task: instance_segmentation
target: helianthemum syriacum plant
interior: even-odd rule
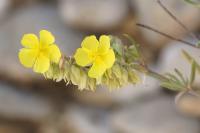
[[[130,46],[124,46],[121,41],[117,37],[105,35],[100,36],[99,40],[93,35],[85,37],[82,42],[80,48],[78,48],[72,56],[65,56],[63,53],[61,58],[61,54],[60,50],[55,43],[55,38],[49,31],[45,30],[41,30],[39,38],[33,34],[25,34],[23,37],[21,42],[23,47],[19,52],[19,59],[22,65],[28,68],[33,68],[33,71],[39,73],[43,74],[47,79],[52,79],[58,82],[64,80],[68,84],[70,83],[77,86],[81,90],[90,90],[94,91],[98,85],[107,86],[110,90],[114,89],[118,89],[128,84],[135,84],[139,82],[139,77],[138,72],[134,67],[137,66],[139,59],[139,55],[135,42]]]
[[[125,39],[129,40],[131,43],[131,45],[127,45],[122,42],[119,38],[115,36],[101,35],[99,40],[93,35],[88,36],[84,38],[78,49],[74,51],[74,55],[66,56],[65,54],[61,53],[59,47],[55,43],[55,39],[52,33],[46,30],[41,30],[39,34],[39,38],[34,34],[25,34],[22,38],[21,43],[24,48],[20,49],[19,54],[19,60],[23,66],[29,68],[33,68],[34,72],[43,74],[46,79],[51,79],[57,82],[64,80],[67,84],[72,84],[78,87],[79,90],[88,90],[95,91],[98,86],[106,86],[110,91],[121,88],[129,84],[135,84],[139,82],[141,73],[146,74],[160,80],[161,86],[167,88],[171,90],[181,92],[177,95],[177,99],[182,95],[188,92],[192,93],[194,92],[193,85],[196,76],[196,72],[200,73],[200,66],[196,60],[192,57],[185,51],[182,52],[186,58],[191,64],[191,73],[190,77],[184,77],[182,73],[177,69],[175,69],[175,74],[168,73],[165,75],[161,75],[150,70],[148,68],[144,61],[141,57],[138,44],[128,35],[124,35]]]
[[[162,87],[175,91],[179,92],[176,99],[180,99],[181,96],[188,93],[200,97],[198,94],[200,91],[195,88],[194,84],[196,76],[200,74],[200,64],[191,56],[184,49],[182,53],[191,65],[191,72],[189,77],[184,75],[179,69],[175,69],[173,73],[167,73],[163,75],[150,70],[142,58],[140,53],[138,44],[128,35],[124,35],[125,38],[131,42],[131,45],[124,44],[122,40],[115,36],[107,35],[101,35],[98,40],[95,35],[91,35],[84,38],[78,49],[74,51],[74,55],[68,55],[68,56],[63,53],[61,54],[60,50],[55,43],[55,39],[51,32],[45,30],[41,30],[39,34],[39,38],[34,34],[25,34],[22,38],[21,43],[24,48],[20,49],[18,56],[21,63],[24,67],[28,68],[32,68],[34,72],[43,74],[46,79],[51,79],[57,82],[64,80],[68,84],[72,84],[77,86],[79,90],[88,90],[95,91],[98,86],[105,86],[111,90],[118,89],[129,84],[135,84],[139,82],[141,74],[146,74],[155,78],[159,80]],[[200,48],[200,40],[198,35],[191,33],[189,29],[176,18],[164,5],[160,0],[157,0],[158,4],[184,29],[188,32],[194,37],[198,40],[196,44],[193,44],[184,40],[171,36],[144,24],[136,24],[139,26],[150,30],[160,34],[171,39],[191,46],[198,49]],[[184,0],[198,7],[200,7],[198,3],[193,0]]]

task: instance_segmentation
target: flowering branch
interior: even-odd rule
[[[90,90],[95,91],[98,85],[105,86],[110,89],[108,90],[118,89],[129,84],[136,84],[140,82],[140,74],[146,74],[155,78],[158,79],[163,87],[176,91],[192,90],[191,88],[196,76],[196,71],[200,72],[200,66],[186,51],[182,51],[184,55],[191,64],[191,73],[190,78],[184,77],[178,69],[175,69],[175,75],[168,73],[166,75],[162,75],[151,70],[147,66],[142,57],[139,49],[139,45],[133,38],[128,35],[124,35],[125,38],[130,41],[131,45],[128,46],[123,43],[122,40],[115,36],[110,36],[102,35],[98,41],[94,35],[86,37],[81,44],[81,48],[78,48],[73,56],[68,56],[62,55],[58,47],[54,44],[55,40],[52,34],[46,30],[42,30],[40,33],[40,38],[38,39],[36,35],[32,34],[25,34],[22,39],[22,45],[26,48],[22,48],[19,53],[19,59],[22,65],[28,68],[33,68],[33,71],[39,73],[43,74],[47,79],[51,79],[57,82],[64,80],[68,84],[70,83],[77,86],[79,90]]]

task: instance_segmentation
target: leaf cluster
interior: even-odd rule
[[[174,70],[175,74],[167,73],[165,76],[166,80],[161,83],[161,87],[162,86],[169,89],[176,91],[182,91],[191,90],[194,82],[196,78],[197,72],[200,73],[200,66],[195,59],[191,56],[184,50],[183,49],[182,53],[184,56],[188,61],[191,65],[190,75],[188,77],[184,76],[182,72],[180,70],[176,69]]]

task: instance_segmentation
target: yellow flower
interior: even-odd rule
[[[59,49],[55,43],[54,45],[55,40],[54,36],[48,31],[44,30],[41,30],[39,40],[38,37],[34,34],[25,34],[22,39],[21,42],[22,46],[25,46],[19,52],[18,57],[19,55],[19,59],[22,65],[28,68],[33,68],[34,72],[40,73],[44,73],[45,72],[49,69],[50,65],[50,62],[58,63],[60,59],[61,55],[61,53]]]
[[[78,48],[74,56],[77,64],[84,67],[84,66],[88,66],[92,64],[92,65],[88,73],[88,76],[92,78],[98,78],[102,76],[105,72],[108,69],[112,67],[115,61],[115,56],[114,52],[112,48],[110,48],[110,40],[109,36],[103,35],[100,37],[99,42],[94,35],[93,35],[85,38],[81,44],[82,48]]]

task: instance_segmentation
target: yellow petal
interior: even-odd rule
[[[112,49],[108,49],[110,50],[105,54],[101,56],[102,59],[106,65],[107,68],[111,68],[113,65],[115,61],[115,55],[113,50]]]
[[[100,37],[99,44],[100,42],[98,50],[99,54],[103,54],[107,52],[109,50],[110,46],[110,37],[105,35],[103,35]]]
[[[29,48],[37,48],[39,44],[39,41],[36,35],[32,34],[25,34],[22,38],[21,43],[24,47]]]
[[[49,48],[49,52],[50,60],[53,62],[58,63],[61,57],[61,53],[59,47],[58,49],[57,45],[53,44],[54,45],[50,45]]]
[[[98,78],[102,76],[105,72],[106,70],[106,66],[102,60],[100,59],[96,59],[98,60],[95,60],[94,64],[93,64],[88,73],[88,76],[92,78]]]
[[[44,73],[45,72],[49,69],[50,65],[50,61],[49,58],[48,58],[42,54],[40,54],[37,58],[36,60],[33,68],[34,72],[40,73]]]
[[[46,30],[41,30],[40,33],[40,42],[43,44],[47,44],[45,45],[49,44],[53,44],[55,41],[55,39],[51,32],[50,32]]]
[[[84,48],[78,48],[74,56],[76,63],[81,66],[85,66],[89,65],[92,61],[92,59],[90,58],[88,50]]]
[[[33,65],[36,59],[38,51],[33,49],[30,49],[24,48],[22,49],[21,49],[18,55],[19,57],[19,59],[22,65],[28,68],[31,68]]]
[[[83,40],[81,45],[82,47],[92,51],[97,51],[99,44],[98,40],[96,38],[93,34],[92,36],[89,36],[87,37]]]

